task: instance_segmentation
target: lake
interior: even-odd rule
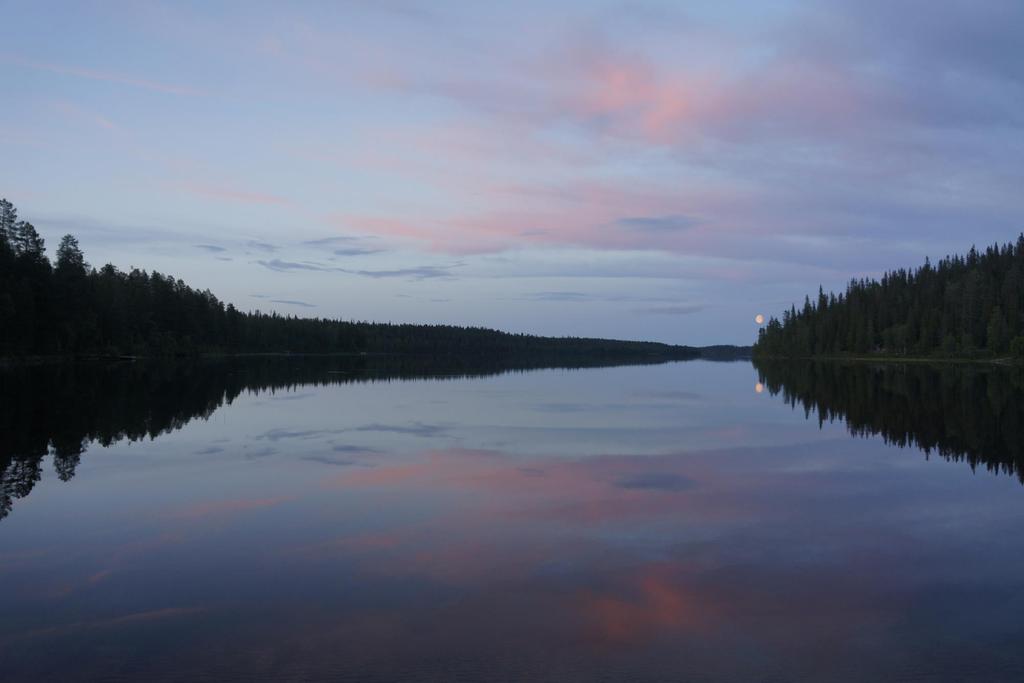
[[[1,374],[0,679],[7,681],[145,680],[556,681],[1024,681],[1024,490],[1020,479],[1024,400],[1020,372],[990,368],[688,362],[610,367],[532,369],[452,362],[257,359],[160,365],[88,364],[11,369]]]

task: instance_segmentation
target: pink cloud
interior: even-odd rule
[[[746,282],[758,276],[749,262],[799,263],[807,267],[835,259],[826,246],[782,247],[779,235],[847,233],[850,221],[814,204],[829,173],[866,163],[863,148],[848,142],[867,135],[892,106],[885,83],[866,77],[855,62],[820,60],[794,50],[765,51],[721,35],[703,35],[696,29],[685,37],[696,47],[634,46],[591,36],[567,41],[535,58],[492,63],[485,79],[477,69],[442,72],[389,61],[389,70],[407,75],[365,84],[402,97],[428,97],[456,103],[456,109],[418,123],[363,130],[353,145],[342,148],[328,161],[373,177],[375,184],[403,184],[416,190],[333,213],[333,225],[420,243],[414,246],[452,254],[488,253],[524,247],[577,247],[610,251],[650,250],[734,260],[742,263],[708,266],[710,279]],[[672,217],[690,218],[676,230],[636,230],[642,223],[666,225]]]
[[[114,570],[107,568],[99,571],[91,575],[86,579],[86,583],[91,584],[95,584],[105,580],[114,573]]]
[[[60,112],[69,117],[87,122],[91,124],[109,131],[116,131],[121,128],[104,116],[85,110],[78,106],[70,102],[62,101],[58,101],[55,106]]]
[[[702,225],[698,219],[681,219],[677,230],[653,230],[631,229],[623,220],[646,217],[691,216],[696,203],[687,198],[651,191],[640,191],[603,182],[578,182],[555,187],[516,184],[494,185],[477,191],[487,193],[491,208],[474,213],[426,214],[414,219],[394,216],[335,214],[329,218],[335,225],[383,236],[414,239],[437,251],[456,253],[479,253],[532,245],[555,246],[577,246],[607,249],[660,249],[672,251],[691,249],[703,240],[716,235],[721,228]]]
[[[581,125],[597,125],[608,132],[638,137],[649,142],[661,144],[675,142],[683,127],[700,121],[707,98],[713,94],[711,78],[693,73],[661,74],[651,63],[636,56],[626,57],[609,51],[591,52],[582,58],[571,59],[568,76],[571,83],[563,100],[555,104],[561,114],[577,120]]]
[[[38,70],[92,80],[115,83],[175,95],[197,95],[201,92],[193,88],[169,84],[115,73],[96,70],[88,68],[60,65],[35,61],[13,56],[2,56],[0,60],[33,69]]]
[[[647,526],[680,519],[707,529],[743,524],[755,515],[764,522],[772,512],[760,509],[748,493],[764,481],[755,473],[746,478],[724,478],[716,472],[715,456],[594,457],[570,460],[550,457],[514,458],[496,452],[452,449],[426,452],[411,461],[343,474],[323,484],[326,488],[370,490],[384,506],[390,497],[412,501],[444,500],[444,504],[426,503],[413,528],[402,526],[328,540],[285,551],[291,556],[313,559],[337,553],[379,575],[424,577],[462,584],[527,578],[554,557],[583,562],[595,551],[595,542],[588,529],[629,524]],[[683,626],[689,623],[684,598],[674,593],[668,573],[655,568],[622,598],[599,599],[589,593],[578,597],[600,639],[619,639],[624,631]]]
[[[497,519],[540,519],[580,525],[596,525],[607,521],[651,517],[686,512],[699,513],[702,519],[722,521],[744,514],[745,508],[730,497],[709,496],[708,491],[719,485],[720,479],[708,465],[700,460],[688,462],[673,456],[652,456],[642,459],[611,456],[571,460],[549,459],[511,460],[498,452],[451,449],[429,452],[414,461],[343,474],[324,484],[332,488],[366,488],[397,491],[415,490],[448,491],[459,494],[486,492],[485,501],[478,501],[475,524],[486,525]],[[675,490],[661,490],[656,487],[620,486],[621,482],[636,474],[652,471],[678,475],[702,482],[699,490],[681,495]]]
[[[656,60],[638,51],[625,52],[606,42],[590,41],[531,62],[507,66],[496,79],[510,86],[505,90],[469,80],[431,82],[430,77],[380,87],[424,91],[450,98],[480,115],[444,121],[425,130],[381,131],[371,149],[348,151],[346,161],[431,188],[432,197],[422,205],[389,206],[383,211],[363,210],[334,216],[335,221],[377,234],[416,240],[431,249],[452,253],[490,252],[523,246],[573,246],[610,250],[652,250],[746,259],[761,256],[750,236],[769,238],[783,230],[799,230],[801,220],[820,226],[808,212],[783,224],[776,217],[791,209],[780,204],[806,202],[798,187],[777,185],[790,172],[755,155],[739,180],[725,169],[746,162],[747,146],[767,137],[774,142],[827,144],[831,135],[856,132],[880,105],[878,92],[870,92],[850,69],[782,54],[730,65],[727,60]],[[622,172],[614,166],[653,149],[677,156],[669,165],[685,171],[675,183]],[[658,220],[673,216],[696,217],[686,230],[625,230],[621,221],[637,218]],[[728,279],[748,279],[749,271],[722,273]],[[530,180],[522,180],[524,167],[530,168]]]
[[[580,594],[578,608],[588,631],[598,640],[618,644],[645,641],[659,631],[684,629],[705,630],[712,624],[716,611],[705,596],[681,576],[679,565],[664,563],[639,567],[617,590],[600,593],[586,590]]]
[[[194,519],[231,514],[275,506],[291,500],[289,497],[275,497],[271,498],[244,499],[211,501],[196,503],[169,513],[170,517],[186,519]]]
[[[272,194],[243,190],[222,186],[201,184],[189,181],[175,184],[181,189],[192,194],[206,198],[224,201],[251,204],[274,205],[289,205],[290,201],[285,198]]]

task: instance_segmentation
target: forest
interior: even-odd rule
[[[1024,359],[1024,234],[1013,244],[993,245],[981,252],[972,247],[966,256],[948,256],[934,265],[928,260],[915,270],[900,269],[886,273],[880,280],[862,279],[850,281],[844,294],[826,294],[820,287],[816,301],[807,296],[801,308],[792,307],[778,319],[773,317],[760,332],[754,347],[754,356],[799,358],[839,356],[884,356],[938,358],[1005,358]]]
[[[547,337],[508,333],[484,328],[437,325],[390,324],[318,318],[303,318],[256,311],[243,311],[222,302],[208,290],[200,291],[171,276],[137,269],[125,273],[109,263],[97,269],[88,265],[75,237],[67,234],[59,243],[54,264],[46,257],[44,241],[30,222],[18,219],[16,208],[6,199],[0,201],[0,359],[33,356],[184,356],[210,353],[381,353],[450,354],[499,356],[525,354],[549,357],[554,354],[631,359],[651,358],[682,359],[700,357],[700,350],[689,346],[571,337]]]

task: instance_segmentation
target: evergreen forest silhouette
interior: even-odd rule
[[[880,280],[862,279],[851,281],[845,292],[837,295],[819,290],[816,301],[807,296],[802,307],[785,311],[781,319],[773,318],[761,329],[753,353],[762,357],[885,356],[947,358],[1012,358],[1024,361],[1024,234],[1014,244],[994,245],[980,252],[973,247],[966,256],[948,256],[934,265],[929,262],[914,270],[900,269],[886,273]]]
[[[571,337],[547,337],[503,332],[484,328],[443,325],[392,324],[283,316],[276,313],[244,312],[222,302],[208,290],[199,291],[170,276],[138,269],[124,272],[110,264],[97,268],[89,267],[75,237],[67,234],[59,243],[54,264],[46,257],[44,241],[30,222],[19,219],[15,207],[5,199],[0,201],[0,357],[103,355],[183,356],[205,353],[329,353],[436,354],[511,356],[527,353],[547,357],[555,354],[636,360],[645,358],[686,359],[701,356],[699,348],[658,343]],[[727,354],[737,350],[733,347],[713,347]]]

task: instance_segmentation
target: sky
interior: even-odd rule
[[[479,325],[520,332],[655,340],[682,344],[751,343],[756,335],[756,314],[775,315],[820,287],[840,291],[849,280],[1015,238],[1024,228],[1024,4],[1018,0],[752,2],[251,2],[0,2],[0,190],[54,247],[64,233],[76,234],[90,263],[167,272],[242,309],[361,320]]]

